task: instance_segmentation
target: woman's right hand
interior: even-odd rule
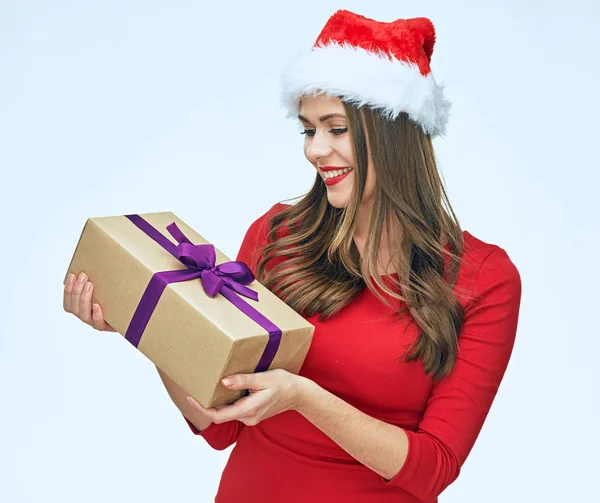
[[[65,311],[73,314],[87,324],[100,331],[104,331],[117,332],[104,319],[102,310],[100,305],[96,303],[92,306],[93,285],[88,279],[85,273],[81,272],[78,277],[71,273],[68,276],[64,287],[63,306]]]
[[[106,331],[117,332],[104,320],[101,306],[97,303],[92,306],[93,284],[87,280],[87,275],[83,272],[77,277],[73,274],[68,275],[64,290],[63,306],[65,311],[73,314],[87,324],[100,331]],[[187,401],[188,393],[165,374],[157,368],[160,376],[172,400],[184,415],[195,425],[198,430],[202,430],[208,427],[212,421]],[[227,405],[214,407],[221,408]]]

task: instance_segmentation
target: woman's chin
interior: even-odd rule
[[[339,209],[344,208],[348,205],[349,199],[349,194],[339,193],[332,193],[331,191],[327,191],[327,196],[329,204],[334,207]]]

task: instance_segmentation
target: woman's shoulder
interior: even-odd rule
[[[467,259],[479,269],[485,264],[507,265],[511,264],[516,268],[508,253],[504,248],[497,244],[487,242],[477,237],[467,230],[463,230],[464,246],[463,257]]]
[[[258,217],[255,218],[255,222],[261,223],[266,220],[286,209],[292,206],[292,205],[284,203],[278,202],[273,205],[265,212],[261,213]]]
[[[463,230],[464,246],[461,264],[462,284],[469,283],[473,292],[480,294],[484,291],[495,288],[502,288],[521,293],[521,280],[519,270],[506,249],[497,244],[484,241],[468,231]]]
[[[265,212],[259,215],[251,224],[248,231],[251,235],[255,236],[258,242],[261,242],[266,240],[269,229],[269,222],[271,218],[286,209],[293,205],[278,202],[273,205]]]
[[[293,205],[287,203],[277,202],[265,213],[265,216],[272,216],[277,214],[284,210],[285,210],[291,207]]]
[[[292,206],[288,204],[277,202],[266,211],[262,213],[257,217],[255,216],[247,230],[241,247],[246,247],[250,246],[254,248],[266,243],[270,227],[269,222],[271,218],[285,209]]]

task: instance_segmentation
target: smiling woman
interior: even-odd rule
[[[435,40],[434,26],[425,17],[383,23],[341,10],[330,18],[312,49],[291,62],[282,75],[283,98],[289,116],[301,121],[305,156],[317,173],[312,188],[296,205],[276,204],[249,227],[237,258],[248,263],[260,281],[315,325],[314,340],[298,377],[274,369],[261,374],[232,376],[235,389],[250,389],[250,395],[221,410],[194,409],[213,420],[205,430],[191,429],[218,450],[236,443],[222,477],[216,501],[225,503],[262,501],[431,502],[457,477],[483,425],[509,361],[516,333],[521,297],[520,274],[503,248],[480,240],[460,228],[445,191],[435,161],[432,138],[444,134],[450,105],[432,76],[429,65]]]
[[[294,205],[277,203],[252,223],[242,242],[237,259],[247,263],[257,279],[315,326],[312,344],[298,376],[279,369],[246,375],[229,376],[231,389],[249,389],[249,394],[230,406],[207,410],[188,398],[186,392],[163,375],[164,386],[194,432],[218,450],[236,444],[222,473],[216,503],[287,502],[432,503],[457,477],[480,432],[509,362],[516,334],[521,298],[520,274],[503,248],[483,241],[462,230],[446,194],[436,164],[432,138],[444,134],[450,105],[431,74],[430,63],[436,35],[431,20],[420,18],[383,23],[341,10],[329,19],[313,47],[290,63],[282,75],[282,93],[288,116],[300,121],[304,154],[316,175],[312,188]],[[99,305],[92,311],[85,280],[65,286],[65,307],[99,329],[107,329]]]
[[[366,285],[385,303],[393,299],[406,302],[400,314],[408,310],[422,321],[423,336],[415,346],[415,355],[422,355],[425,368],[437,378],[450,373],[456,354],[456,331],[464,314],[452,291],[464,245],[463,235],[445,193],[436,165],[430,136],[404,112],[391,122],[368,108],[361,109],[336,97],[321,93],[314,96],[302,96],[299,101],[299,118],[305,129],[304,154],[317,171],[316,183],[302,201],[279,214],[273,221],[274,231],[286,220],[285,225],[298,225],[298,230],[286,242],[296,237],[291,251],[281,252],[286,246],[276,240],[261,253],[258,269],[259,278],[270,288],[277,289],[297,311],[312,315],[319,312],[325,320],[349,303]],[[285,265],[267,275],[265,266],[272,257],[282,253],[289,257]],[[403,296],[381,276],[399,274],[397,285],[404,291]],[[438,271],[446,257],[451,259],[448,269],[450,279],[447,283]],[[428,285],[428,291],[419,291],[419,278]],[[418,271],[411,267],[411,260],[423,264]],[[344,280],[332,285],[329,280],[332,276]],[[320,257],[326,249],[326,268]],[[441,209],[443,203],[449,208],[451,216]],[[436,302],[439,309],[433,312],[429,306]]]

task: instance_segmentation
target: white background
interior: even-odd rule
[[[440,496],[443,503],[600,501],[597,485],[599,438],[597,371],[599,354],[598,301],[599,212],[592,201],[598,197],[597,124],[598,53],[598,2],[429,2],[369,1],[235,2],[79,1],[0,1],[0,189],[2,289],[0,296],[0,498],[3,502],[212,501],[229,451],[218,452],[191,434],[165,392],[152,364],[115,334],[98,333],[62,311],[62,279],[87,217],[171,210],[232,258],[249,224],[277,201],[302,195],[311,187],[315,172],[302,155],[302,137],[294,120],[286,120],[278,100],[279,71],[295,51],[311,45],[329,16],[340,7],[380,20],[427,16],[435,23],[438,39],[432,62],[433,72],[454,104],[446,138],[434,140],[440,167],[461,226],[482,240],[502,246],[520,270],[523,284],[521,315],[513,358],[484,428],[457,481]]]

